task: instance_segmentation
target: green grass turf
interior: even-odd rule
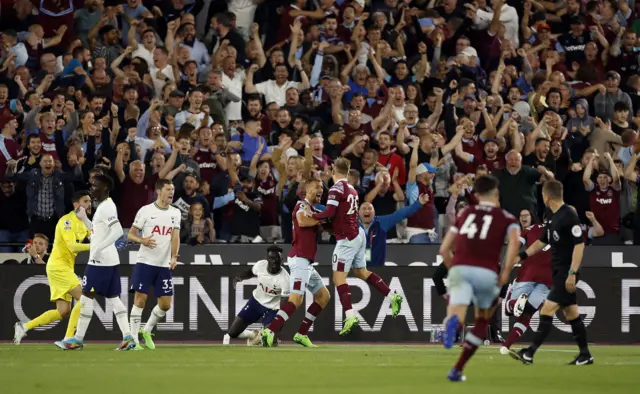
[[[447,351],[438,346],[366,345],[327,345],[312,350],[287,344],[273,349],[210,345],[159,345],[155,351],[113,352],[114,345],[89,345],[82,351],[62,351],[51,345],[0,345],[0,394],[44,393],[51,394],[93,394],[160,393],[164,394],[291,393],[408,394],[419,393],[512,394],[591,393],[639,393],[640,347],[593,346],[592,351],[597,364],[581,367],[564,365],[574,357],[574,347],[547,346],[537,353],[534,366],[527,366],[499,354],[497,347],[482,348],[471,361],[465,373],[468,379],[465,383],[450,383],[445,377],[460,352],[460,347]]]

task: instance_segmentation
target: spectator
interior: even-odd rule
[[[416,203],[420,195],[426,195],[425,202],[420,210],[408,218],[406,229],[409,243],[416,243],[429,244],[438,242],[438,235],[436,231],[436,213],[434,201],[434,194],[432,186],[432,181],[435,176],[437,169],[426,163],[418,164],[418,145],[416,144],[412,150],[409,172],[407,183],[407,197],[410,204]]]
[[[204,99],[204,95],[202,91],[197,89],[190,92],[187,100],[189,104],[188,109],[177,113],[175,117],[175,128],[179,129],[183,124],[188,123],[194,126],[195,129],[205,126],[211,127],[213,121],[209,115],[208,111],[203,111],[202,104]]]
[[[203,204],[199,202],[195,202],[190,205],[188,216],[186,220],[181,221],[181,230],[180,234],[182,243],[192,245],[198,245],[209,244],[215,241],[215,233],[213,227],[213,222],[211,218],[205,216],[205,213]]]
[[[27,215],[27,204],[25,192],[16,189],[16,183],[7,179],[2,179],[0,183],[2,194],[0,194],[0,215],[3,219],[0,224],[0,244],[24,244],[29,237],[29,223]],[[8,253],[17,252],[20,248],[16,246],[0,246],[0,253]]]
[[[254,178],[248,174],[244,174],[238,179],[234,168],[230,172],[235,194],[232,229],[230,242],[248,242],[259,243],[263,241],[260,235],[260,213],[262,209],[262,200],[258,193],[254,192]]]
[[[231,141],[236,141],[240,142],[242,149],[240,153],[243,163],[248,166],[255,155],[259,155],[260,158],[266,151],[267,142],[265,140],[260,134],[261,130],[261,123],[257,119],[248,119],[244,122],[245,128],[243,134],[237,134],[231,137]]]
[[[620,229],[620,194],[621,186],[620,177],[614,162],[610,154],[605,152],[604,157],[608,165],[609,170],[601,169],[597,177],[597,187],[591,179],[593,166],[593,161],[599,160],[597,155],[592,155],[583,175],[583,180],[585,189],[590,195],[590,211],[592,211],[596,220],[601,224],[604,231],[603,236],[598,238],[598,243],[614,245],[621,244]]]
[[[524,208],[537,215],[538,209],[537,195],[536,190],[536,183],[548,179],[553,179],[553,174],[541,165],[536,168],[528,166],[522,166],[522,156],[517,152],[513,150],[506,155],[506,168],[493,172],[500,182],[500,189],[501,207],[513,215],[518,215]],[[538,215],[533,219],[538,220]]]
[[[300,90],[310,88],[309,80],[303,68],[299,59],[296,63],[296,67],[300,74],[303,83],[289,81],[289,71],[285,64],[277,64],[274,69],[273,79],[254,85],[253,80],[254,74],[260,68],[255,64],[251,66],[245,80],[245,89],[247,93],[259,93],[264,95],[266,103],[274,102],[281,106],[285,105],[286,101],[286,92],[291,86]]]
[[[45,234],[37,233],[33,235],[33,239],[29,241],[22,251],[27,251],[28,257],[20,263],[22,264],[47,264],[49,257],[48,251],[49,247],[49,239]]]
[[[50,239],[54,238],[55,229],[58,219],[65,213],[65,189],[71,189],[70,182],[82,178],[82,170],[78,164],[72,173],[65,173],[55,169],[55,163],[52,155],[44,154],[40,162],[40,168],[25,172],[15,174],[16,161],[7,162],[7,178],[18,182],[21,187],[26,187],[27,214],[30,221],[30,234],[42,233]]]
[[[389,215],[396,211],[397,202],[405,201],[405,197],[401,187],[398,181],[399,171],[396,167],[392,177],[386,169],[377,173],[375,180],[375,186],[365,195],[364,202],[371,203],[376,212],[382,215]],[[397,234],[394,228],[389,228],[386,233],[388,239],[393,239],[397,238]]]
[[[614,71],[609,71],[606,75],[606,93],[600,92],[594,97],[595,111],[595,115],[606,122],[612,120],[614,112],[614,107],[616,103],[621,102],[625,103],[628,109],[632,107],[631,99],[628,94],[624,92],[619,88],[620,82],[620,75]],[[630,114],[628,120],[631,120]]]
[[[210,218],[211,213],[210,211],[210,207],[207,201],[202,195],[198,194],[198,191],[200,187],[200,179],[194,174],[188,173],[184,178],[184,184],[182,190],[177,193],[174,197],[174,201],[173,205],[181,211],[183,220],[187,220],[192,204],[199,203],[204,207],[204,213],[206,218]]]

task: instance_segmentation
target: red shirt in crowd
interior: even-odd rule
[[[155,184],[159,178],[158,174],[154,174],[145,178],[142,183],[135,183],[128,175],[120,186],[120,197],[118,206],[119,210],[119,220],[125,229],[131,227],[137,213],[143,206],[148,204],[152,201],[154,192]]]
[[[392,177],[396,169],[398,169],[398,183],[403,186],[406,182],[406,170],[403,158],[394,152],[390,152],[389,154],[383,155],[379,153],[378,159],[378,163],[384,166],[389,170],[389,173]]]
[[[610,187],[602,191],[596,183],[595,189],[590,192],[590,208],[596,219],[601,225],[605,234],[617,234],[620,230],[620,191],[617,191]]]

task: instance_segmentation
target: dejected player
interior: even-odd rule
[[[130,291],[134,292],[134,304],[131,309],[130,320],[131,329],[136,345],[135,350],[141,350],[138,333],[142,335],[146,347],[151,350],[156,349],[152,337],[153,329],[171,307],[173,292],[173,285],[171,272],[177,264],[178,255],[180,246],[180,231],[181,211],[171,205],[175,190],[173,183],[166,179],[156,181],[155,188],[157,198],[155,202],[142,207],[137,213],[128,235],[128,240],[141,244],[137,256],[137,261],[132,274]],[[144,328],[140,332],[141,316],[147,300],[147,296],[151,288],[158,301],[157,305],[153,309]]]
[[[94,303],[93,298],[97,294],[105,297],[107,305],[111,305],[118,325],[123,335],[123,340],[117,350],[130,350],[136,345],[130,333],[129,324],[126,313],[126,308],[119,297],[121,290],[119,267],[120,262],[115,243],[123,234],[123,230],[117,216],[117,209],[115,203],[109,198],[109,194],[113,187],[113,180],[105,175],[97,175],[91,188],[91,196],[98,203],[92,222],[89,261],[82,280],[83,294],[80,301],[81,305],[80,315],[75,336],[55,344],[63,349],[72,350],[83,348],[83,341],[93,314]]]
[[[74,210],[60,218],[56,226],[53,248],[46,266],[47,277],[50,289],[50,300],[56,304],[56,309],[49,310],[32,320],[26,323],[19,322],[15,324],[14,343],[19,344],[28,331],[34,328],[52,323],[62,319],[71,313],[66,334],[67,339],[74,335],[80,312],[81,306],[79,302],[82,294],[82,286],[74,270],[75,259],[78,253],[89,250],[89,244],[84,242],[91,234],[90,228],[91,224],[86,214],[91,212],[91,198],[88,191],[78,191],[73,194],[72,199]],[[71,299],[78,301],[71,311]]]
[[[288,263],[290,270],[290,295],[287,302],[281,308],[268,326],[261,333],[263,346],[272,347],[275,342],[275,336],[282,328],[286,322],[304,300],[306,289],[313,295],[314,301],[306,311],[305,317],[293,339],[297,343],[306,347],[314,347],[308,336],[308,331],[318,315],[330,301],[330,294],[313,265],[317,250],[317,242],[320,228],[319,221],[307,216],[306,211],[318,212],[315,206],[322,196],[323,190],[322,183],[314,178],[306,181],[305,187],[306,199],[298,202],[293,211],[293,232],[292,247],[288,255]]]
[[[572,332],[580,351],[570,365],[586,365],[595,363],[588,347],[586,329],[580,315],[579,308],[577,304],[576,285],[579,280],[578,271],[580,267],[584,251],[584,237],[578,216],[574,209],[563,202],[563,184],[557,181],[551,180],[544,183],[542,190],[542,195],[544,203],[553,213],[540,239],[534,243],[519,255],[519,259],[527,259],[544,249],[547,245],[551,245],[551,263],[553,272],[551,289],[540,311],[540,323],[532,344],[527,348],[518,351],[510,350],[510,356],[527,364],[532,364],[534,355],[551,331],[553,316],[561,308],[572,329]],[[510,263],[515,265],[518,259]]]
[[[509,348],[525,333],[529,326],[531,318],[542,305],[548,294],[551,283],[552,272],[551,267],[551,255],[550,248],[546,247],[543,251],[532,256],[523,261],[517,277],[510,290],[505,305],[505,311],[508,316],[514,315],[517,319],[500,351],[504,355],[509,354]],[[545,230],[546,221],[541,224],[531,224],[532,216],[528,210],[523,210],[520,214],[520,222],[523,227],[521,235],[521,242],[525,247],[529,247],[539,239]]]
[[[456,338],[457,333],[467,313],[468,306],[473,302],[475,306],[475,324],[470,333],[466,335],[461,356],[448,375],[450,381],[465,381],[462,371],[465,365],[485,339],[490,320],[495,308],[495,302],[500,292],[498,281],[498,274],[500,270],[500,256],[505,237],[509,237],[506,256],[508,261],[516,259],[519,247],[519,227],[514,216],[499,208],[499,181],[491,175],[484,175],[477,178],[474,185],[474,193],[479,201],[477,205],[467,207],[457,215],[454,225],[449,230],[440,248],[440,253],[449,269],[448,274],[450,296],[443,340],[445,348],[451,348]],[[451,254],[455,247],[455,255]]]
[[[354,187],[349,184],[347,179],[350,168],[349,159],[339,158],[333,164],[333,178],[334,184],[329,191],[326,209],[322,212],[312,212],[311,207],[305,206],[305,211],[308,216],[319,221],[332,220],[333,233],[337,241],[332,258],[333,282],[336,287],[346,318],[342,329],[339,334],[346,335],[351,332],[353,328],[359,324],[359,320],[352,308],[350,288],[346,281],[347,275],[351,269],[361,269],[366,268],[366,238],[365,231],[359,225],[358,217],[359,201],[358,194]]]
[[[274,245],[267,248],[267,259],[259,261],[249,269],[236,276],[233,280],[234,290],[237,283],[254,277],[258,278],[258,285],[254,290],[252,296],[238,314],[232,324],[228,332],[224,337],[223,344],[229,344],[231,338],[247,339],[247,344],[258,344],[254,341],[259,338],[259,331],[247,330],[247,327],[261,320],[262,324],[266,326],[271,323],[279,310],[281,298],[290,296],[290,275],[282,266],[282,248]]]

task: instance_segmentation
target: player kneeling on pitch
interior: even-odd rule
[[[130,291],[134,292],[134,303],[130,315],[130,324],[136,345],[134,350],[142,350],[139,341],[138,332],[142,335],[146,347],[151,350],[155,350],[155,345],[152,339],[152,331],[157,324],[171,307],[173,292],[173,285],[171,272],[177,264],[178,255],[180,244],[180,230],[181,212],[171,205],[174,196],[175,188],[171,181],[162,179],[155,183],[156,201],[141,208],[137,213],[128,235],[128,240],[141,244],[137,256],[137,262],[133,271]],[[153,309],[144,329],[140,332],[141,316],[151,287],[159,302]]]
[[[267,249],[267,259],[259,261],[249,269],[234,278],[233,283],[235,289],[237,283],[254,277],[258,278],[258,284],[251,297],[236,317],[227,333],[224,337],[223,344],[228,345],[231,338],[247,339],[247,345],[261,345],[261,338],[258,331],[247,330],[247,327],[261,320],[264,327],[270,324],[278,312],[281,298],[290,296],[290,279],[289,274],[282,266],[282,249],[278,246],[272,246]]]

